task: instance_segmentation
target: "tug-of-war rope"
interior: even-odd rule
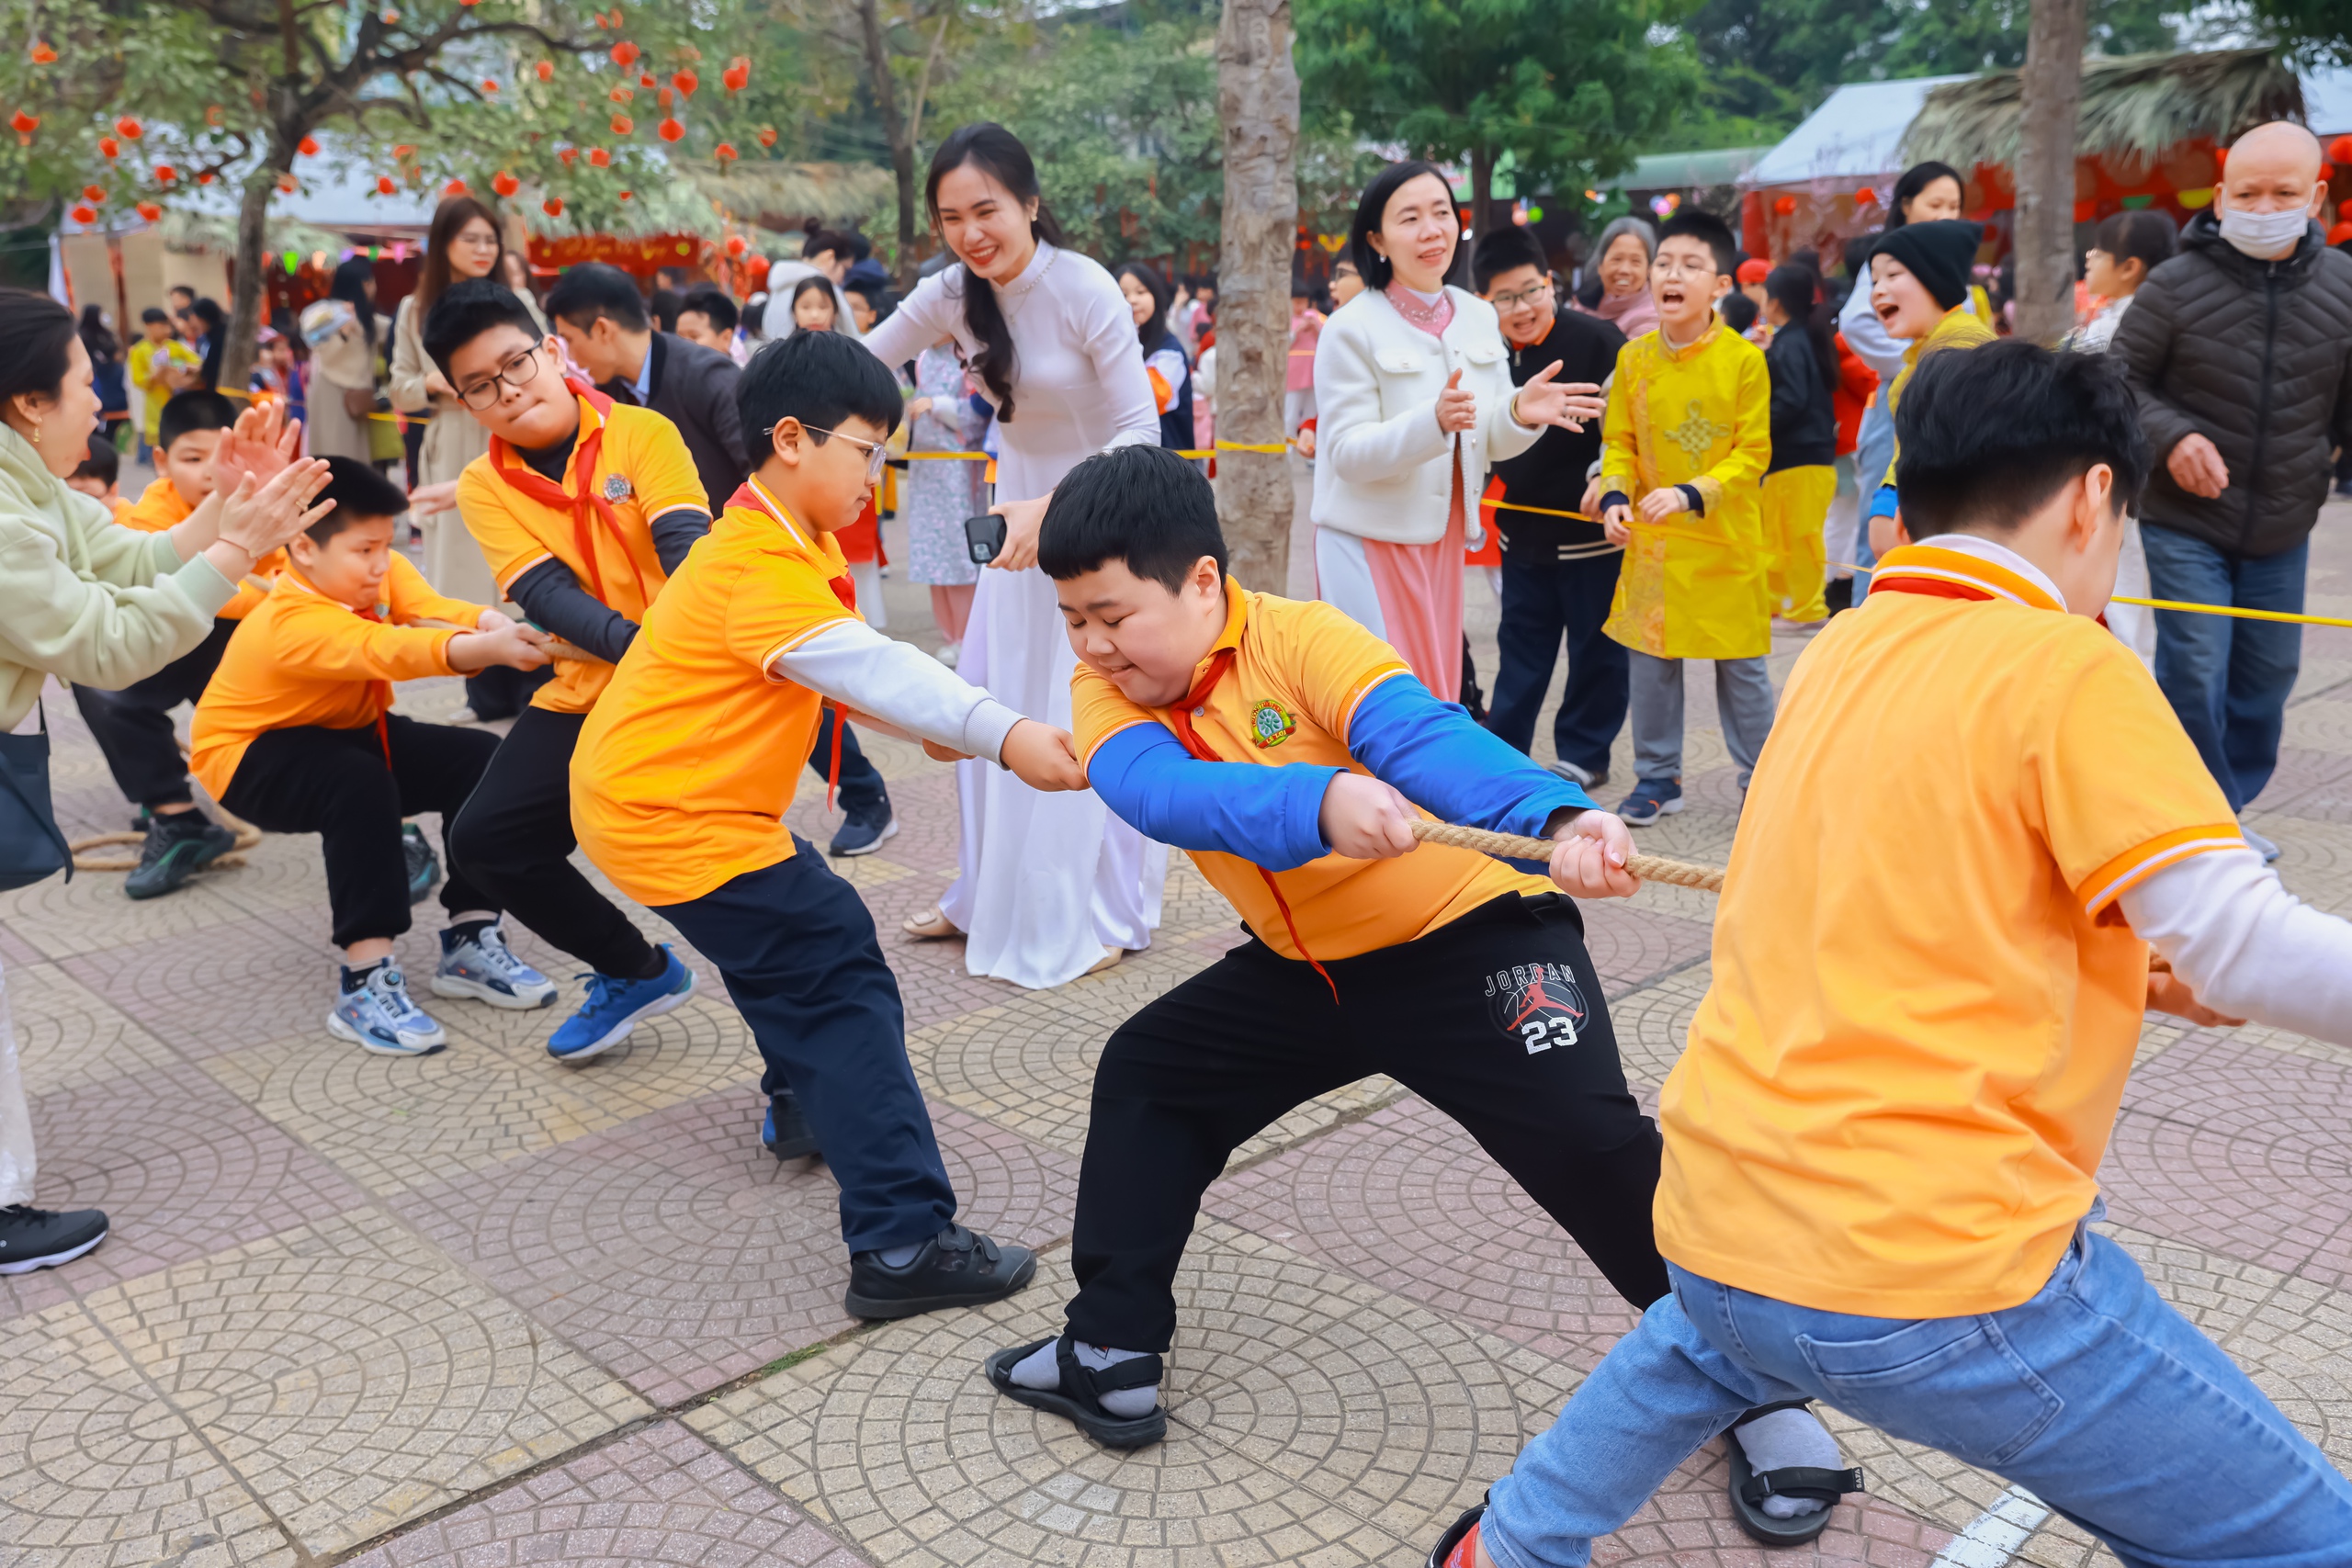
[[[1502,858],[1547,862],[1556,845],[1554,840],[1499,833],[1483,829],[1419,819],[1411,825],[1417,840],[1464,848]],[[1726,875],[1723,868],[1638,853],[1629,857],[1624,869],[1636,879],[1664,883],[1719,894]]]

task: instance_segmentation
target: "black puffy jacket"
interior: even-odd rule
[[[2182,254],[2154,268],[2125,313],[2109,348],[2126,369],[2156,462],[2141,513],[2145,520],[2191,535],[2233,556],[2262,558],[2290,550],[2305,541],[2330,491],[2334,449],[2352,434],[2352,258],[2330,249],[2314,223],[2292,254],[2272,262],[2250,259],[2223,241],[2211,211],[2194,217],[2183,233]],[[2211,439],[2228,469],[2228,488],[2211,501],[2188,492],[2172,480],[2164,460],[2179,440],[2194,432]]]

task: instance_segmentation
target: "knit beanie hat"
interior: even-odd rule
[[[1889,231],[1880,238],[1871,254],[1892,255],[1917,276],[1939,304],[1948,310],[1965,302],[1973,262],[1983,239],[1984,228],[1980,223],[1957,219],[1907,224]]]

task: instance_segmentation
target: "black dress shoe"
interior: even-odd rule
[[[869,1319],[896,1319],[944,1308],[996,1302],[1019,1291],[1034,1278],[1036,1258],[1028,1248],[1000,1244],[953,1222],[934,1236],[922,1243],[914,1257],[901,1267],[886,1264],[878,1251],[854,1253],[844,1305],[850,1315]]]

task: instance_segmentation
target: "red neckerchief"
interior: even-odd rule
[[[773,504],[757,485],[748,479],[729,498],[728,509],[740,507],[765,513],[786,528],[798,543],[799,536],[779,506]],[[832,808],[841,767],[842,729],[846,721],[839,704],[825,698],[820,705],[835,709],[827,776],[826,810]],[[843,607],[855,614],[855,589],[854,580],[845,572],[830,580],[829,586]]]
[[[1185,750],[1197,761],[1223,761],[1198,734],[1192,721],[1195,711],[1203,709],[1212,692],[1236,661],[1238,648],[1228,647],[1216,650],[1206,668],[1180,705],[1170,713],[1170,727]],[[1256,867],[1273,898],[1297,953],[1329,987],[1335,1006],[1339,1000],[1335,983],[1322,965],[1309,953],[1298,931],[1292,911],[1272,873],[1261,865]]]
[[[583,382],[566,378],[565,387],[598,414],[596,429],[580,431],[571,460],[580,486],[578,493],[569,492],[534,469],[514,461],[514,448],[501,436],[492,435],[489,451],[492,469],[511,489],[554,510],[570,513],[573,521],[574,541],[596,599],[609,604],[594,546],[592,519],[601,522],[637,576],[636,561],[612,506],[596,484],[595,472],[601,456],[601,445],[614,404],[612,399]]]
[[[1896,592],[1968,601],[1989,601],[1996,597],[1991,591],[1942,580],[1888,575],[1883,581],[1872,581],[1871,592]],[[2102,610],[2095,619],[2101,627],[2110,630],[2106,611]]]

